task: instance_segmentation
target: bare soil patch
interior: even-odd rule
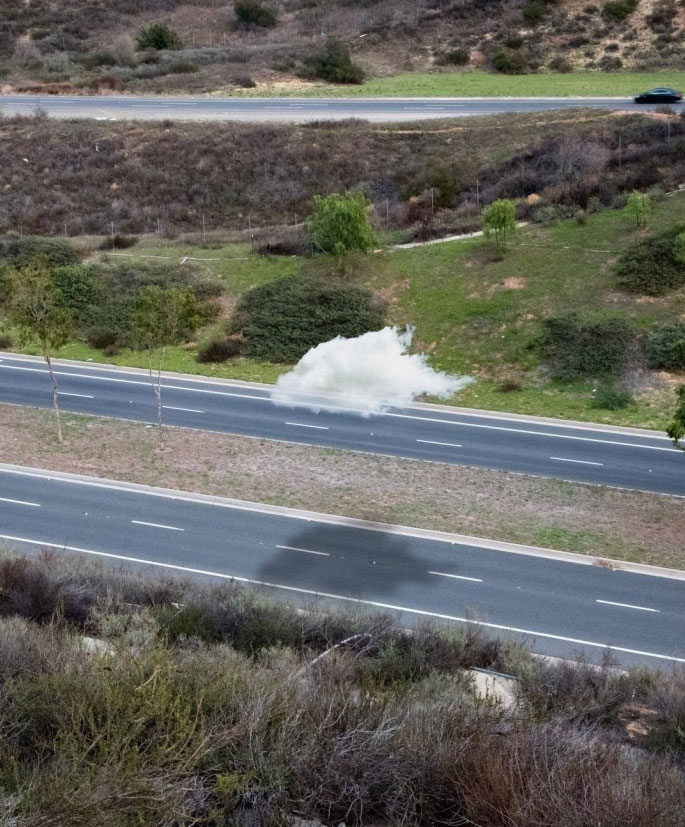
[[[685,568],[685,512],[681,501],[664,496],[596,487],[493,471],[346,452],[172,428],[166,428],[163,452],[158,449],[157,434],[143,425],[70,415],[64,416],[65,445],[56,444],[50,412],[0,404],[0,461],[194,491],[354,517],[473,535],[505,541],[541,545],[574,552],[678,568]]]

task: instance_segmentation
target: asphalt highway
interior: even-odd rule
[[[93,118],[101,120],[117,120],[121,119],[271,122],[303,122],[325,120],[359,119],[374,122],[397,122],[481,115],[533,112],[575,108],[595,108],[613,110],[646,111],[655,107],[635,104],[630,98],[457,98],[285,98],[126,96],[108,95],[100,96],[0,95],[0,108],[5,115],[25,115],[40,110],[55,118]]]
[[[665,435],[652,431],[606,427],[427,405],[393,408],[379,415],[365,416],[333,399],[313,401],[305,397],[295,408],[273,404],[269,386],[167,374],[162,382],[163,421],[170,425],[366,452],[497,469],[673,495],[685,496],[685,452],[674,448]],[[74,412],[155,423],[156,417],[155,398],[149,378],[144,371],[91,365],[79,362],[55,362],[62,409]],[[43,407],[52,405],[51,385],[43,359],[0,353],[0,402]]]
[[[185,494],[44,471],[0,465],[0,542],[26,550],[45,547],[155,567],[207,578],[232,578],[275,588],[275,593],[292,600],[319,598],[329,604],[351,604],[400,612],[409,622],[428,617],[444,623],[480,623],[495,636],[521,635],[537,652],[572,658],[582,653],[596,662],[610,647],[619,663],[646,663],[666,669],[685,661],[685,583],[680,579],[621,571],[455,543],[446,534],[427,539],[397,527],[368,529],[357,521],[320,517],[303,512]]]

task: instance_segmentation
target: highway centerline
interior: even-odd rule
[[[2,497],[0,497],[0,501],[3,502],[20,505],[34,507],[41,507],[41,504],[33,502],[14,499]]]
[[[463,446],[459,444],[445,442],[441,442],[429,440],[417,439],[416,441],[417,443],[428,444],[447,447],[462,448]]]
[[[191,413],[201,414],[205,414],[205,411],[202,410],[189,408],[172,406],[166,405],[162,405],[162,408],[168,410],[172,410]]]
[[[435,571],[428,571],[428,574],[454,579],[466,581],[482,583],[483,581],[482,579],[465,576],[458,575]]]
[[[592,461],[580,460],[568,458],[556,457],[551,456],[550,460],[580,464],[588,465],[593,466],[604,466],[604,463],[596,462]]]
[[[173,526],[162,524],[157,524],[155,523],[136,520],[131,520],[131,523],[134,524],[144,526],[176,531],[182,532],[186,529]]]
[[[616,602],[607,600],[597,599],[596,602],[600,604],[636,610],[653,613],[660,613],[660,610],[648,607],[644,607],[635,605]]]
[[[321,430],[329,430],[329,426],[320,426],[303,423],[290,422],[286,421],[285,424],[290,426],[306,428]]]
[[[331,556],[330,553],[289,546],[285,545],[278,545],[274,546],[278,549],[285,550],[300,552],[315,555],[329,557]]]
[[[92,399],[96,398],[92,395],[75,393],[71,392],[60,391],[59,394],[61,396],[65,396],[83,398]]]

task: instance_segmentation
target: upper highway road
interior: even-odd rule
[[[513,113],[521,113],[587,107],[614,110],[646,111],[655,107],[635,104],[632,99],[614,98],[291,98],[124,96],[64,96],[0,95],[0,110],[6,115],[26,115],[40,109],[52,117],[109,119],[227,121],[266,122],[300,122],[328,120],[360,119],[375,122],[398,122],[430,119]]]
[[[427,405],[391,409],[382,414],[367,417],[332,400],[320,405],[318,413],[306,407],[306,397],[298,407],[280,407],[270,400],[270,386],[166,374],[163,383],[164,422],[171,425],[375,453],[527,473],[565,479],[685,496],[685,452],[675,449],[665,435],[650,431],[618,428]],[[156,418],[154,395],[146,372],[58,360],[55,365],[64,410],[154,423]],[[0,402],[49,407],[52,401],[50,382],[43,359],[0,352]]]
[[[51,472],[0,465],[0,543],[25,548],[42,546],[184,572],[192,576],[235,579],[271,586],[291,599],[299,597],[401,612],[403,619],[431,618],[439,622],[478,623],[495,635],[522,634],[538,652],[569,657],[581,652],[596,661],[610,647],[620,663],[646,663],[667,669],[685,661],[685,584],[677,573],[646,567],[615,571],[592,565],[591,559],[394,526],[388,526],[285,509]]]

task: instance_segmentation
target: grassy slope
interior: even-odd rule
[[[417,347],[428,352],[435,367],[455,373],[474,373],[481,380],[455,397],[457,404],[489,409],[663,428],[673,407],[673,394],[667,383],[638,395],[636,404],[617,412],[591,409],[592,384],[582,382],[572,385],[544,381],[538,374],[539,363],[534,344],[542,317],[574,309],[582,311],[605,307],[626,312],[642,327],[680,317],[685,309],[684,291],[663,298],[646,300],[614,292],[610,266],[617,253],[638,233],[621,213],[609,210],[589,217],[585,227],[568,220],[550,228],[535,226],[520,231],[503,261],[493,262],[482,241],[457,242],[377,254],[351,262],[348,276],[390,298],[389,322],[417,325]],[[300,268],[325,273],[331,264],[319,259],[301,261],[291,257],[252,257],[244,246],[232,245],[210,251],[176,245],[147,247],[140,245],[133,255],[193,255],[209,259],[204,263],[224,280],[228,304],[250,286],[298,272]],[[167,359],[167,369],[272,383],[286,367],[242,359],[222,365],[199,365],[194,359],[194,348],[172,348]],[[145,354],[124,352],[110,359],[83,344],[75,342],[62,349],[61,356],[78,359],[90,359],[146,367]],[[685,220],[685,196],[674,196],[655,205],[652,227]],[[522,390],[504,394],[498,388],[505,378],[522,382]],[[216,326],[199,332],[200,342],[216,331]]]
[[[605,72],[547,73],[524,75],[505,75],[478,71],[466,72],[417,72],[372,79],[360,86],[348,86],[319,84],[291,89],[267,84],[254,90],[237,92],[233,94],[301,96],[305,95],[345,97],[349,96],[390,97],[406,96],[413,97],[445,96],[450,97],[572,97],[576,96],[631,97],[637,93],[653,87],[665,85],[680,88],[685,87],[685,71],[640,72]]]

